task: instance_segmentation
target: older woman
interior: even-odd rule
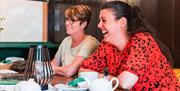
[[[123,89],[129,89],[133,91],[179,91],[180,87],[176,77],[172,69],[172,60],[171,56],[168,51],[167,47],[157,40],[153,33],[152,29],[144,19],[138,7],[132,7],[127,4],[120,1],[111,1],[104,4],[100,12],[99,17],[100,21],[98,25],[104,35],[104,39],[99,46],[96,52],[91,55],[87,60],[83,61],[83,65],[81,67],[80,71],[95,71],[99,72],[99,77],[104,77],[103,70],[108,69],[109,74],[106,78],[110,79],[113,77],[117,77],[120,83],[119,87]]]
[[[65,76],[73,76],[79,69],[79,68],[85,58],[86,59],[91,53],[95,52],[94,51],[97,47],[99,43],[98,40],[90,35],[88,35],[85,33],[85,29],[86,29],[90,21],[91,15],[91,9],[86,5],[76,5],[66,9],[65,14],[65,22],[66,32],[69,36],[66,37],[62,42],[54,58],[51,63],[53,68],[54,73]],[[61,63],[61,67],[60,65]]]

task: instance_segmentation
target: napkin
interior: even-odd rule
[[[69,82],[68,81],[68,85],[74,87],[78,86],[78,83],[81,82],[85,81],[85,79],[80,77],[78,78],[77,78]]]
[[[0,85],[16,85],[19,81],[20,80],[9,79],[5,79],[7,80],[0,80]]]

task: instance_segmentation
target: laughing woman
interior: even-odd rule
[[[122,89],[128,89],[134,91],[180,91],[180,87],[176,77],[172,69],[172,59],[170,54],[166,46],[162,44],[159,40],[157,40],[154,34],[153,29],[144,19],[138,7],[132,7],[127,4],[120,1],[111,1],[104,4],[100,12],[99,17],[100,21],[98,25],[104,35],[104,38],[95,53],[92,54],[87,60],[83,61],[80,71],[95,71],[99,72],[99,77],[104,77],[103,71],[108,68],[109,76],[105,77],[109,79],[113,77],[117,77],[120,83],[119,86]]]

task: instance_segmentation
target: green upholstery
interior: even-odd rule
[[[51,42],[0,42],[0,60],[2,60],[6,58],[7,57],[13,57],[11,56],[15,57],[13,56],[18,57],[22,57],[26,59],[27,58],[29,49],[31,45],[40,45],[38,44],[42,45],[46,45],[48,47],[49,51],[49,52],[51,59],[53,58],[58,48],[59,44],[55,44]]]

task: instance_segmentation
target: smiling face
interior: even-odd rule
[[[121,29],[120,24],[120,18],[119,20],[115,19],[114,13],[112,9],[102,9],[100,12],[100,13],[99,17],[100,21],[98,25],[98,28],[101,29],[101,30],[104,35],[104,39],[105,41],[108,40],[114,36],[118,34],[118,31],[119,33]]]
[[[66,32],[69,36],[70,35],[77,33],[81,33],[84,32],[84,31],[87,27],[91,17],[91,10],[89,6],[85,5],[75,5],[71,7],[70,7],[65,10],[65,22]],[[80,31],[82,32],[79,32]]]
[[[74,20],[74,21],[67,18],[66,18],[65,22],[66,32],[68,35],[72,35],[77,33],[81,31],[82,33],[84,30],[85,26],[83,26],[83,22],[81,25],[80,22],[82,21]]]

